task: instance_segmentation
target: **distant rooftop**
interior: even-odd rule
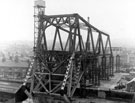
[[[22,67],[27,68],[29,64],[26,62],[20,62],[22,61],[18,62],[10,61],[6,61],[4,62],[0,61],[0,67]]]

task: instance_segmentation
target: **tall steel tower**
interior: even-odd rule
[[[34,50],[36,50],[38,37],[39,31],[39,24],[40,26],[39,17],[40,15],[45,14],[45,1],[41,0],[36,0],[34,6]]]

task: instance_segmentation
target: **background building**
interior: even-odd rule
[[[22,80],[25,76],[29,65],[28,62],[21,62],[7,61],[4,62],[0,61],[0,79],[5,80],[11,79]]]

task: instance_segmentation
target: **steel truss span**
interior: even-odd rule
[[[37,21],[35,21],[35,25],[37,24],[37,27],[35,26],[35,42],[34,46],[35,60],[33,64],[32,76],[31,87],[31,92],[35,92],[48,94],[53,95],[66,95],[69,97],[73,97],[77,91],[76,90],[77,88],[81,89],[86,88],[92,86],[99,86],[100,84],[100,79],[109,80],[109,77],[113,75],[113,56],[111,48],[110,36],[107,34],[101,31],[93,26],[78,14],[53,15],[45,15],[42,13],[37,14],[39,15],[35,15],[35,19],[36,17]]]

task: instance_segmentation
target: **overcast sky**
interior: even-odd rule
[[[46,14],[48,15],[52,14],[54,15],[56,14],[77,13],[79,14],[86,19],[87,19],[88,15],[90,18],[90,23],[99,29],[109,34],[110,34],[112,44],[115,46],[126,46],[135,47],[135,0],[46,0]],[[34,9],[33,8],[34,4],[34,0],[0,0],[0,41],[22,40],[33,40],[33,29],[34,25],[33,16]]]

